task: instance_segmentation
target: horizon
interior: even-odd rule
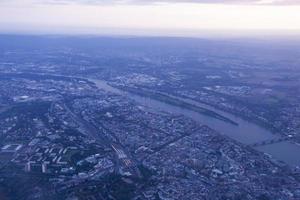
[[[109,1],[59,0],[42,1],[26,0],[25,1],[15,0],[9,1],[5,0],[0,3],[0,33],[7,34],[62,35],[81,35],[146,36],[213,37],[211,38],[226,37],[235,37],[264,36],[269,37],[278,36],[282,37],[291,36],[296,37],[300,36],[300,16],[300,1],[250,1],[209,1],[186,1],[182,0],[176,1],[159,0],[148,3],[145,1]]]

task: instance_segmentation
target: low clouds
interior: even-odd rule
[[[295,32],[299,33],[300,27],[300,5],[296,6],[297,2],[284,1],[284,5],[291,5],[289,6],[275,6],[275,2],[267,0],[262,1],[254,0],[246,0],[242,1],[232,0],[190,0],[123,0],[15,0],[0,0],[0,32],[53,33],[84,34],[128,34],[132,35],[141,34],[147,35],[151,34],[156,35],[175,35],[196,36],[206,31],[211,32],[219,33],[219,30],[229,35],[247,32],[253,34],[259,32],[278,33],[278,31],[288,33]],[[270,4],[267,6],[261,6],[256,4]],[[185,2],[182,4],[173,2]],[[154,4],[160,2],[159,6]],[[186,2],[195,2],[190,4]]]
[[[161,3],[195,3],[216,4],[239,4],[266,5],[295,5],[300,4],[300,0],[49,0],[46,2],[53,3],[60,3],[65,4],[69,3],[84,4],[142,4]]]
[[[182,3],[209,4],[226,4],[233,5],[231,4],[242,5],[300,5],[300,0],[0,0],[0,4],[6,4],[25,5],[32,4],[51,4],[66,5],[70,4],[89,5],[125,5],[154,4],[165,3],[169,4]]]
[[[235,4],[242,5],[240,4],[253,5],[300,5],[300,0],[0,0],[0,3],[7,2],[24,3],[24,2],[36,4],[89,4],[122,4],[120,5],[129,4],[147,4],[168,3],[189,3],[210,4]]]

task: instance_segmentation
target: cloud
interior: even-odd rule
[[[300,0],[0,0],[0,3],[3,3],[28,4],[76,4],[93,5],[93,4],[97,5],[114,4],[118,5],[119,4],[123,5],[130,4],[148,4],[169,3],[169,4],[176,3],[188,3],[211,4],[233,4],[260,5],[300,5]]]
[[[246,32],[252,34],[262,31],[276,34],[280,31],[285,33],[296,32],[299,34],[300,26],[300,17],[299,6],[254,6],[248,4],[258,4],[256,0],[246,0],[248,5],[240,5],[240,1],[229,0],[234,6],[229,5],[228,0],[223,4],[221,0],[200,1],[195,1],[189,0],[188,2],[198,2],[198,4],[180,3],[174,3],[175,2],[187,2],[186,0],[156,0],[150,2],[173,2],[173,3],[162,3],[158,6],[149,3],[150,0],[122,0],[114,1],[108,0],[104,1],[88,0],[90,1],[79,0],[0,0],[1,4],[5,1],[7,5],[0,4],[0,32],[29,33],[57,33],[80,34],[118,34],[126,32],[131,35],[140,34],[154,34],[174,35],[175,33],[179,35],[198,35],[205,31],[218,33],[220,31],[225,31],[227,35]],[[275,2],[265,1],[260,4],[271,3]],[[211,4],[212,1],[219,4]]]
[[[295,5],[300,4],[300,0],[48,0],[49,3],[59,3],[66,4],[70,3],[81,4],[144,4],[163,3],[193,3],[214,4],[240,4],[267,5]]]

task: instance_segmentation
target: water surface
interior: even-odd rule
[[[239,125],[235,125],[216,118],[183,108],[150,98],[151,97],[145,97],[130,93],[121,90],[113,87],[109,85],[104,81],[100,80],[90,79],[89,80],[95,83],[98,88],[117,94],[121,95],[125,95],[138,103],[147,107],[161,111],[167,112],[175,114],[180,114],[189,117],[202,124],[204,124],[229,137],[244,144],[252,144],[260,142],[267,140],[279,138],[279,136],[275,135],[269,130],[256,124],[243,119],[237,116],[217,109],[211,106],[190,100],[171,96],[172,98],[176,98],[194,105],[205,108],[219,114],[236,122]],[[283,161],[288,164],[292,166],[300,166],[300,145],[295,144],[290,142],[282,142],[280,143],[272,144],[254,148],[270,155],[275,159]]]

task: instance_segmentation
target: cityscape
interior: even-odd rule
[[[0,200],[300,200],[300,0],[0,0]]]
[[[1,173],[0,186],[2,199],[134,199],[138,200],[179,199],[300,199],[299,179],[300,175],[298,151],[300,153],[299,116],[299,89],[300,73],[291,61],[289,71],[282,69],[280,63],[272,68],[272,74],[266,59],[261,63],[259,57],[250,65],[247,57],[237,51],[235,60],[213,56],[214,51],[210,40],[193,39],[180,45],[181,38],[154,39],[157,44],[151,50],[141,45],[151,39],[81,38],[55,38],[31,36],[1,36],[0,92],[1,96],[0,128],[1,136]],[[69,40],[74,40],[100,43],[104,40],[119,44],[115,49],[102,45],[97,48],[86,49],[85,45],[81,44],[74,49]],[[15,41],[16,47],[4,46],[7,40]],[[22,46],[22,40],[31,41],[30,50],[26,46]],[[206,50],[198,54],[198,49],[194,47],[195,43]],[[117,53],[123,48],[127,48],[126,55]],[[170,48],[177,39],[176,48]],[[38,46],[38,41],[43,42],[43,46]],[[282,59],[276,55],[274,59]],[[300,53],[300,48],[294,50]]]

